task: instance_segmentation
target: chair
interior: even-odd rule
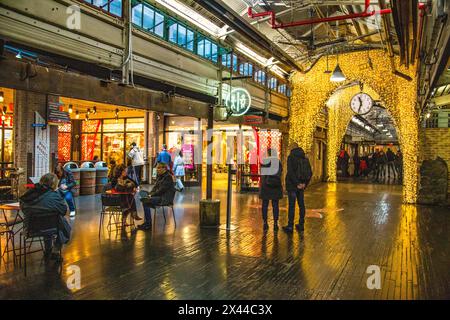
[[[14,239],[14,235],[13,231],[12,231],[3,224],[0,224],[0,265],[6,253],[8,258],[9,256],[9,252],[13,252],[14,258],[14,264],[15,262],[15,256]],[[2,237],[5,237],[6,241],[5,249],[1,252],[2,244]],[[11,249],[10,250],[9,245],[11,245]]]
[[[106,227],[109,232],[111,232],[113,224],[116,228],[116,232],[117,231],[122,228],[122,224],[123,214],[125,209],[122,204],[123,203],[122,194],[118,194],[110,193],[112,194],[103,193],[101,195],[102,209],[100,214],[99,233],[100,238],[102,227],[103,229],[105,216],[109,216],[109,218]],[[130,213],[130,224],[124,226],[128,226],[132,227],[134,224],[134,219]]]
[[[172,210],[172,214],[175,228],[176,228],[176,220],[173,205],[174,200],[176,192],[174,192],[170,203],[165,205],[155,205],[154,216],[153,221],[155,226],[156,224],[156,216],[157,210],[158,208],[162,208],[163,215],[165,223],[167,222],[166,220],[165,211],[165,207],[167,207]]]
[[[36,214],[28,215],[25,219],[24,227],[21,233],[21,238],[20,259],[22,255],[24,256],[24,271],[25,277],[27,274],[27,254],[44,251],[42,241],[44,237],[56,237],[60,231],[59,227],[61,218],[59,213],[53,213],[51,214]],[[36,239],[38,239],[40,243],[41,249],[33,251],[27,251],[31,249],[31,246]],[[61,247],[59,253],[61,256]],[[23,253],[22,252],[22,244],[23,246]]]

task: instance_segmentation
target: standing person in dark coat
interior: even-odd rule
[[[362,174],[359,169],[360,165],[360,156],[359,158],[358,154],[356,150],[355,153],[353,157],[354,169],[354,177],[359,177],[361,173]]]
[[[71,227],[64,217],[66,214],[68,209],[65,201],[58,189],[59,180],[55,173],[49,173],[43,176],[42,176],[39,183],[35,184],[34,188],[28,190],[20,199],[20,207],[24,215],[24,223],[26,228],[30,216],[37,216],[41,215],[45,220],[45,216],[53,214],[60,216],[58,227],[59,231],[53,244],[53,236],[51,235],[44,237],[44,257],[60,260],[59,252],[63,244],[65,244],[70,240]]]
[[[388,178],[389,180],[390,178],[391,174],[391,170],[395,181],[396,178],[395,163],[395,155],[389,147],[386,153],[387,160]]]
[[[395,159],[395,166],[397,173],[397,175],[399,182],[402,182],[403,176],[403,156],[401,150],[398,150]]]
[[[279,200],[283,198],[283,192],[281,179],[282,169],[281,163],[277,156],[277,150],[268,148],[267,153],[268,157],[264,159],[261,165],[261,177],[260,192],[259,196],[262,201],[262,215],[264,223],[264,230],[268,230],[269,226],[267,221],[268,217],[268,210],[269,202],[272,201],[274,231],[278,231],[279,205]]]
[[[287,161],[286,189],[288,193],[289,206],[288,215],[288,225],[282,228],[286,233],[292,233],[293,229],[296,200],[300,209],[300,214],[299,223],[295,226],[298,231],[304,231],[304,226],[306,210],[304,200],[304,191],[310,182],[312,175],[312,169],[309,160],[306,158],[304,150],[294,143]]]

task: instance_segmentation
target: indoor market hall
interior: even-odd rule
[[[294,311],[302,306],[282,304],[284,300],[450,300],[450,59],[450,0],[277,0],[0,0],[0,300],[157,300],[173,316],[214,318],[225,315],[281,315],[281,309]],[[232,309],[219,309],[226,301]]]

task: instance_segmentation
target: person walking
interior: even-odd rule
[[[298,231],[303,231],[304,229],[305,217],[306,211],[304,199],[304,192],[310,181],[312,176],[312,169],[309,160],[306,158],[304,150],[294,143],[287,161],[286,189],[288,193],[288,200],[289,204],[288,215],[288,225],[283,227],[283,230],[288,233],[292,233],[293,229],[295,210],[295,205],[297,200],[300,211],[299,223],[295,226]]]
[[[268,219],[268,210],[269,202],[272,201],[273,221],[274,232],[278,230],[279,206],[279,200],[283,198],[283,191],[281,179],[282,169],[281,163],[277,156],[277,150],[268,148],[267,152],[267,156],[261,165],[261,180],[259,197],[262,201],[262,209],[263,227],[264,231],[269,230]]]
[[[359,177],[361,173],[360,170],[360,162],[361,160],[356,150],[353,157],[354,169],[353,177]]]
[[[172,166],[172,159],[170,154],[167,150],[167,145],[165,144],[163,144],[161,152],[160,151],[157,157],[155,167],[156,167],[158,163],[165,163],[170,169]]]
[[[395,155],[393,151],[389,148],[388,147],[386,154],[387,160],[388,178],[389,180],[390,178],[391,174],[391,170],[392,172],[394,180],[396,179],[395,162]]]
[[[185,173],[185,166],[182,152],[180,150],[178,154],[175,158],[173,170],[176,178],[176,185],[177,191],[183,192],[184,186],[182,182],[182,179],[184,179]]]
[[[142,169],[145,163],[143,153],[134,141],[131,145],[131,148],[127,156],[131,159],[134,170],[136,177],[136,184],[138,188],[141,182],[141,175]]]

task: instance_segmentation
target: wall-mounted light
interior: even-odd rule
[[[94,114],[98,113],[97,112],[96,106],[93,106],[93,112],[92,110],[93,114]]]
[[[4,92],[0,92],[0,103],[3,103],[4,101]]]
[[[89,119],[89,114],[86,114],[85,119],[86,123]]]
[[[68,110],[69,114],[72,114],[73,112],[73,108],[72,104],[70,104]]]
[[[22,55],[20,50],[15,57],[18,59],[22,59]]]
[[[75,113],[76,115],[76,119],[79,119],[79,113],[78,109]]]
[[[87,114],[88,116],[91,112],[89,107],[87,110]]]

